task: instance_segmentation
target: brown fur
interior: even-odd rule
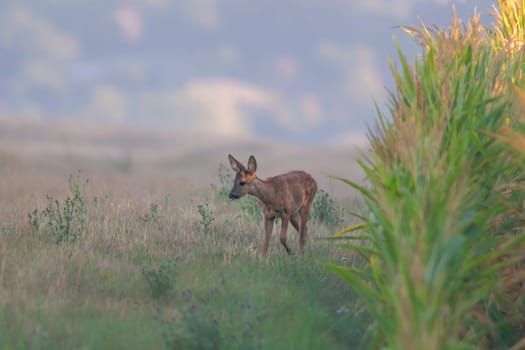
[[[234,185],[230,193],[230,198],[234,199],[239,198],[247,194],[253,195],[257,198],[264,216],[265,224],[265,235],[262,250],[263,255],[266,255],[275,219],[277,217],[281,219],[280,241],[288,253],[291,254],[291,250],[288,245],[286,236],[289,222],[299,232],[299,254],[303,256],[307,232],[307,222],[309,218],[310,210],[317,188],[316,182],[311,175],[303,171],[292,171],[262,180],[255,175],[257,166],[255,158],[251,155],[247,168],[230,155],[228,157],[231,165],[236,174]]]

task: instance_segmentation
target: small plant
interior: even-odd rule
[[[214,216],[214,210],[213,206],[208,203],[204,204],[201,204],[197,206],[198,211],[201,216],[201,220],[199,223],[201,226],[205,235],[208,236],[211,234],[212,230],[212,224],[215,219]]]
[[[180,314],[176,319],[168,319],[162,316],[163,330],[162,334],[167,349],[185,349],[189,350],[198,349],[259,349],[261,340],[258,330],[260,322],[264,319],[265,315],[258,312],[256,307],[251,302],[243,300],[222,281],[221,284],[201,293],[193,292],[188,289],[182,289],[178,295],[180,306],[179,310]]]
[[[5,224],[0,225],[0,233],[3,234],[7,235],[11,233],[13,231],[13,227],[14,225],[9,223],[5,223]]]
[[[242,218],[249,221],[253,221],[261,219],[261,210],[256,198],[249,196],[251,197],[246,196],[237,201],[238,204],[241,211]]]
[[[55,238],[57,243],[64,243],[76,241],[84,231],[86,222],[87,211],[85,206],[84,193],[87,182],[81,184],[80,176],[73,177],[71,174],[68,181],[69,187],[72,197],[68,197],[62,206],[59,201],[47,195],[48,201],[48,206],[45,211],[51,227],[52,233]]]
[[[109,198],[107,195],[103,197],[94,197],[93,200],[93,213],[95,218],[97,218],[103,213],[106,206],[107,202],[109,202]]]
[[[159,211],[159,205],[155,203],[151,203],[149,208],[149,212],[141,217],[141,218],[145,224],[149,222],[153,223],[157,223],[159,219],[160,216]]]
[[[158,299],[165,296],[174,289],[175,285],[175,277],[176,259],[168,259],[166,262],[155,268],[151,268],[143,267],[142,272],[143,276],[147,283],[150,289],[151,294],[154,299]]]
[[[47,221],[45,215],[45,210],[41,212],[40,212],[36,209],[29,213],[28,214],[29,223],[32,228],[34,232],[38,232],[45,226]]]
[[[81,182],[79,174],[74,178],[71,174],[68,181],[69,188],[71,195],[63,203],[51,196],[46,196],[48,203],[47,207],[40,213],[36,209],[32,212],[28,214],[30,224],[35,231],[39,231],[45,226],[49,227],[54,238],[57,244],[74,242],[81,236],[85,229],[87,215],[87,211],[84,197],[87,181]]]
[[[183,311],[182,319],[178,321],[166,321],[164,325],[164,330],[163,335],[164,341],[168,349],[186,349],[190,350],[221,349],[222,337],[217,320],[211,318],[196,307],[192,305]]]
[[[311,216],[314,221],[320,224],[323,224],[329,227],[334,227],[342,223],[342,221],[338,212],[339,209],[337,205],[328,193],[322,189],[318,191],[313,203]]]
[[[220,164],[220,165],[217,171],[218,180],[219,184],[218,193],[219,196],[225,199],[227,199],[233,182],[233,174],[230,169],[223,164]]]

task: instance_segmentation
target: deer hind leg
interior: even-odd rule
[[[299,231],[299,254],[301,257],[304,253],[304,247],[306,243],[307,231],[307,224],[306,226],[309,216],[310,208],[311,207],[308,206],[301,208],[300,213],[301,221],[300,223],[298,233]]]
[[[281,218],[281,224],[280,241],[281,243],[284,247],[286,251],[289,255],[291,254],[291,250],[288,245],[286,236],[287,234],[288,224],[290,220],[290,217],[284,214]]]
[[[299,217],[298,213],[294,213],[294,214],[290,216],[290,221],[292,225],[299,234],[300,231],[300,226],[299,221],[300,217]]]
[[[265,226],[264,224],[265,232],[264,240],[263,244],[262,251],[263,256],[266,256],[268,248],[269,242],[272,232],[274,224],[274,218],[265,218]]]

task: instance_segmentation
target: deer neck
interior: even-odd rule
[[[260,199],[263,203],[270,203],[275,196],[275,189],[273,185],[270,181],[266,180],[262,180],[256,177],[253,182],[253,187],[248,193]]]

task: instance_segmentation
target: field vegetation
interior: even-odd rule
[[[226,198],[232,182],[232,172],[217,160],[213,182],[203,181],[196,175],[182,181],[174,175],[181,168],[204,162],[196,153],[185,157],[183,163],[140,163],[130,154],[116,160],[61,156],[26,155],[7,150],[0,150],[0,349],[351,349],[525,349],[525,234],[524,230],[525,176],[524,167],[525,137],[525,0],[500,0],[493,10],[494,25],[484,26],[477,15],[465,22],[454,16],[450,28],[422,25],[402,28],[420,45],[420,54],[412,62],[399,47],[397,59],[391,64],[394,81],[386,111],[380,106],[378,122],[369,130],[370,148],[358,160],[367,182],[337,178],[362,194],[362,198],[342,200],[324,185],[314,201],[305,258],[285,254],[274,234],[268,258],[258,255],[263,229],[261,215],[253,197],[233,202]],[[297,236],[290,232],[292,247],[296,251]],[[356,161],[348,157],[349,168]],[[309,154],[302,159],[316,160]]]
[[[351,264],[353,255],[316,239],[354,221],[349,212],[350,204],[335,199],[327,192],[321,191],[315,206],[306,255],[303,259],[286,255],[274,234],[267,259],[260,258],[258,251],[263,233],[262,219],[256,202],[250,197],[232,203],[227,197],[233,181],[231,170],[218,162],[212,183],[192,186],[172,177],[170,171],[139,165],[124,169],[117,163],[81,159],[21,157],[15,153],[2,152],[1,157],[0,257],[0,349],[342,349],[353,343],[355,347],[364,346],[369,316],[360,302],[352,296],[351,288],[318,263],[322,261]],[[297,235],[290,231],[290,241],[296,251]],[[85,167],[80,172],[73,167],[81,164]]]

